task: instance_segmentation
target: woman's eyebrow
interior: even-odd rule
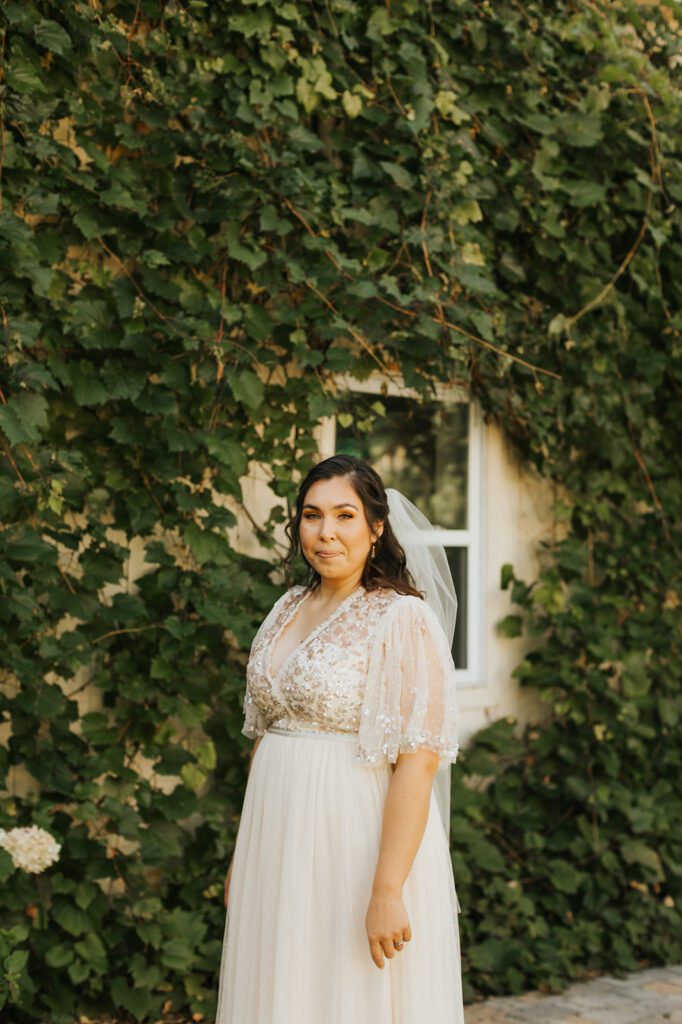
[[[341,503],[332,507],[335,509],[346,507],[350,507],[356,510],[358,509],[354,504],[350,503]],[[314,504],[306,503],[302,508],[310,508],[315,510],[320,511],[320,508]]]

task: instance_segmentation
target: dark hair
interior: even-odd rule
[[[374,557],[369,552],[363,571],[361,582],[367,591],[387,587],[401,594],[424,597],[417,589],[406,565],[406,557],[392,530],[388,516],[388,502],[383,482],[378,474],[370,464],[352,455],[339,454],[325,459],[313,466],[300,485],[296,501],[295,512],[285,528],[290,547],[284,562],[286,587],[292,586],[292,564],[301,550],[299,529],[302,511],[308,490],[315,482],[339,477],[347,477],[362,503],[369,526],[373,529],[376,523],[384,521],[383,532],[375,543]],[[313,590],[319,586],[321,578],[319,573],[307,562],[308,574],[305,584],[306,589]]]

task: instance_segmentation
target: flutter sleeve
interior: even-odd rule
[[[243,704],[244,719],[242,729],[242,733],[249,738],[254,739],[263,735],[266,730],[266,724],[264,716],[256,704],[247,681]]]
[[[395,763],[399,753],[427,748],[439,754],[439,768],[455,762],[458,754],[459,716],[456,700],[455,668],[449,644],[437,617],[429,605],[419,597],[404,595],[398,598],[383,617],[373,641],[360,718],[358,760],[368,764]]]

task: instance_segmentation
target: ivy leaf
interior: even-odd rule
[[[390,161],[379,161],[379,164],[399,188],[404,190],[408,190],[414,188],[414,180],[412,175],[402,166]]]
[[[636,699],[644,697],[649,691],[652,681],[647,668],[647,651],[630,651],[623,659],[622,684],[623,692],[626,697]]]
[[[498,623],[498,630],[500,634],[506,637],[511,638],[517,637],[522,635],[522,619],[519,615],[509,614]]]
[[[450,208],[449,217],[461,226],[471,223],[477,222],[483,220],[483,215],[479,203],[474,199],[468,199],[456,204]]]
[[[39,44],[49,50],[61,56],[68,55],[72,49],[71,39],[65,30],[57,22],[47,19],[43,19],[35,26],[34,33],[34,37]]]
[[[258,376],[253,372],[249,370],[243,370],[239,375],[235,374],[229,377],[228,379],[232,392],[237,400],[244,403],[253,413],[262,405],[264,398],[264,385]]]
[[[76,364],[70,367],[71,384],[75,401],[81,406],[98,405],[102,404],[109,400],[110,396],[107,390],[101,381],[94,366],[83,359]]]
[[[469,947],[468,956],[474,966],[487,974],[496,974],[502,971],[508,966],[516,962],[518,946],[511,940],[507,941],[491,938]]]
[[[229,565],[232,560],[232,553],[230,545],[225,537],[211,531],[203,529],[195,524],[191,524],[183,532],[183,540],[190,548],[198,563],[202,564],[213,562],[218,565]]]
[[[380,43],[382,42],[382,38],[391,34],[398,29],[398,24],[392,20],[387,10],[382,6],[376,8],[368,20],[366,30],[366,34],[368,38]]]
[[[206,442],[207,449],[212,456],[229,467],[237,477],[244,475],[248,465],[248,459],[244,448],[234,439],[227,437],[217,437],[213,435],[208,435]]]
[[[577,892],[583,876],[569,862],[559,859],[550,859],[548,864],[550,881],[555,888],[563,893],[572,894]]]
[[[623,857],[628,864],[638,864],[648,869],[655,877],[656,881],[663,881],[665,876],[663,870],[660,857],[657,851],[652,849],[642,842],[635,840],[627,840],[621,844],[621,850]]]
[[[251,270],[254,271],[266,261],[267,257],[266,252],[249,248],[244,244],[240,238],[240,226],[236,223],[229,223],[224,230],[228,254],[243,263]]]
[[[54,918],[61,926],[65,931],[74,936],[78,936],[91,929],[92,925],[89,915],[83,911],[71,902],[64,898],[58,897],[53,902],[51,913]]]
[[[0,882],[3,882],[12,875],[14,871],[19,869],[15,868],[14,862],[10,854],[5,849],[0,847]]]
[[[606,186],[594,181],[576,181],[574,182],[562,182],[561,188],[570,196],[571,204],[576,207],[588,207],[604,201],[606,197]]]
[[[342,97],[342,104],[345,111],[349,118],[353,119],[359,116],[362,111],[362,97],[353,94],[347,90],[344,90]]]
[[[474,840],[471,850],[471,855],[473,860],[482,870],[494,873],[500,873],[504,871],[506,866],[506,861],[499,849],[494,845],[486,840],[482,839]]]
[[[185,971],[190,969],[195,957],[195,952],[185,938],[179,937],[175,937],[165,942],[162,947],[159,954],[159,959],[164,966],[177,971]]]
[[[18,243],[29,244],[32,239],[32,233],[23,220],[15,215],[11,210],[2,210],[0,213],[0,240],[9,243]]]
[[[88,240],[100,234],[102,230],[102,226],[93,214],[86,209],[80,209],[73,217],[73,221],[80,231],[85,239]]]
[[[182,767],[180,774],[186,786],[195,792],[199,792],[206,782],[208,775],[198,764],[187,764]]]
[[[603,138],[602,119],[600,114],[592,114],[580,113],[575,115],[569,114],[561,119],[561,126],[569,145],[583,147],[592,147]]]
[[[28,61],[22,54],[18,53],[14,55],[5,73],[6,84],[21,94],[45,94],[47,88],[36,66]]]
[[[21,950],[15,949],[3,960],[3,968],[6,977],[16,977],[22,973],[28,960],[29,950]]]
[[[84,938],[74,944],[74,948],[83,961],[96,969],[98,973],[103,973],[107,968],[108,960],[106,950],[98,934],[94,932],[88,932]]]
[[[514,579],[514,572],[512,564],[506,562],[501,569],[501,579],[500,586],[502,590],[507,590],[510,584]]]
[[[122,1007],[133,1015],[138,1022],[147,1018],[154,1005],[154,998],[151,992],[146,988],[130,987],[124,978],[116,977],[111,984],[111,996],[116,1006]]]
[[[73,962],[75,956],[73,947],[65,943],[60,943],[50,947],[45,954],[45,961],[48,966],[55,969],[59,969],[67,966]]]
[[[200,767],[208,771],[215,769],[217,761],[216,754],[216,749],[214,743],[210,740],[208,740],[193,750],[195,756]]]
[[[35,706],[35,714],[42,718],[52,718],[62,711],[68,699],[64,693],[58,685],[44,683],[36,695]]]

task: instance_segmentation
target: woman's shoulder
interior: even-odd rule
[[[367,595],[375,596],[377,600],[382,600],[388,603],[411,601],[424,602],[420,596],[402,593],[389,586],[384,586],[375,588],[366,591]]]
[[[371,602],[387,614],[392,613],[399,614],[426,604],[425,601],[419,596],[399,592],[390,587],[381,587],[367,591],[366,596]]]
[[[428,633],[440,627],[436,614],[426,600],[418,595],[401,593],[390,588],[385,587],[369,593],[378,610],[380,624],[393,632],[405,630],[411,632],[415,630]]]

